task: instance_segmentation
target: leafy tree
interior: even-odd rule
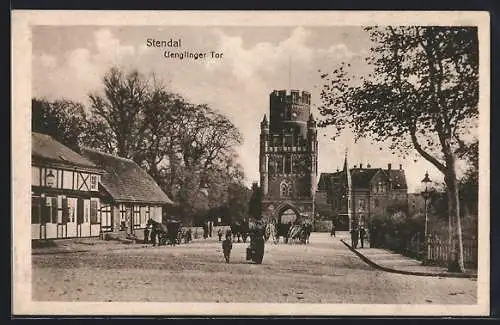
[[[261,202],[262,193],[261,188],[256,184],[258,183],[254,183],[252,186],[252,193],[248,204],[249,208],[248,207],[249,214],[251,217],[259,219],[262,215],[262,211]]]
[[[237,156],[235,148],[242,142],[241,133],[228,118],[206,105],[190,103],[180,96],[170,91],[154,76],[148,78],[136,70],[125,72],[113,66],[103,77],[103,91],[89,94],[90,107],[85,111],[81,104],[63,100],[52,102],[33,99],[33,130],[53,135],[64,143],[81,144],[122,157],[132,159],[144,168],[151,175],[164,191],[180,204],[176,210],[188,221],[205,218],[208,210],[222,207],[239,216],[247,212],[240,207],[247,204],[248,200],[244,195],[243,170],[235,161]],[[209,189],[205,194],[201,191],[206,185]]]
[[[461,149],[467,146],[467,136],[477,120],[479,92],[478,73],[478,37],[476,28],[434,27],[367,27],[373,45],[366,62],[374,69],[371,75],[357,77],[348,71],[351,65],[343,64],[331,73],[324,73],[320,76],[325,80],[321,94],[322,104],[320,111],[324,117],[319,126],[336,125],[337,135],[347,126],[352,127],[357,137],[370,137],[377,141],[390,141],[393,149],[409,150],[414,149],[424,158],[435,166],[444,176],[448,194],[449,242],[452,252],[449,264],[449,271],[464,271],[459,195],[459,189],[456,171],[457,160]]]
[[[32,98],[32,131],[46,134],[51,136],[60,142],[78,151],[81,136],[84,130],[84,107],[79,103],[64,99],[53,101],[42,99]]]

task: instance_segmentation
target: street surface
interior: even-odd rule
[[[245,260],[245,250],[248,244],[234,243],[230,264],[225,264],[220,242],[215,237],[177,246],[147,247],[138,244],[133,247],[110,249],[108,245],[94,251],[65,254],[33,255],[33,299],[56,301],[116,301],[193,302],[327,303],[390,304],[476,304],[477,282],[473,279],[443,278],[394,274],[375,270],[363,262],[336,238],[331,238],[327,233],[312,233],[309,245],[266,243],[263,265],[251,264]]]

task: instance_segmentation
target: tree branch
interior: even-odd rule
[[[444,174],[446,171],[446,166],[433,156],[423,149],[421,145],[418,141],[416,134],[416,129],[414,128],[410,130],[410,134],[412,142],[415,148],[420,155],[430,162]]]

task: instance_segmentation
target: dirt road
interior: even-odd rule
[[[294,245],[266,243],[263,265],[250,264],[245,259],[245,249],[248,244],[234,243],[230,264],[225,264],[220,243],[214,238],[173,247],[146,247],[110,249],[109,245],[91,251],[66,254],[33,255],[33,299],[56,301],[130,301],[179,302],[243,302],[338,303],[443,304],[472,304],[476,302],[476,281],[469,279],[422,277],[394,274],[373,270],[345,247],[337,238],[332,238],[327,234],[313,233],[309,245]]]

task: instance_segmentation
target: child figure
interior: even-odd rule
[[[219,239],[220,242],[222,239],[223,232],[222,229],[219,229],[217,234]]]
[[[224,241],[222,243],[222,247],[224,255],[224,257],[226,261],[226,263],[229,263],[230,255],[232,249],[232,245],[231,232],[229,231],[227,232],[226,233],[226,237]]]

